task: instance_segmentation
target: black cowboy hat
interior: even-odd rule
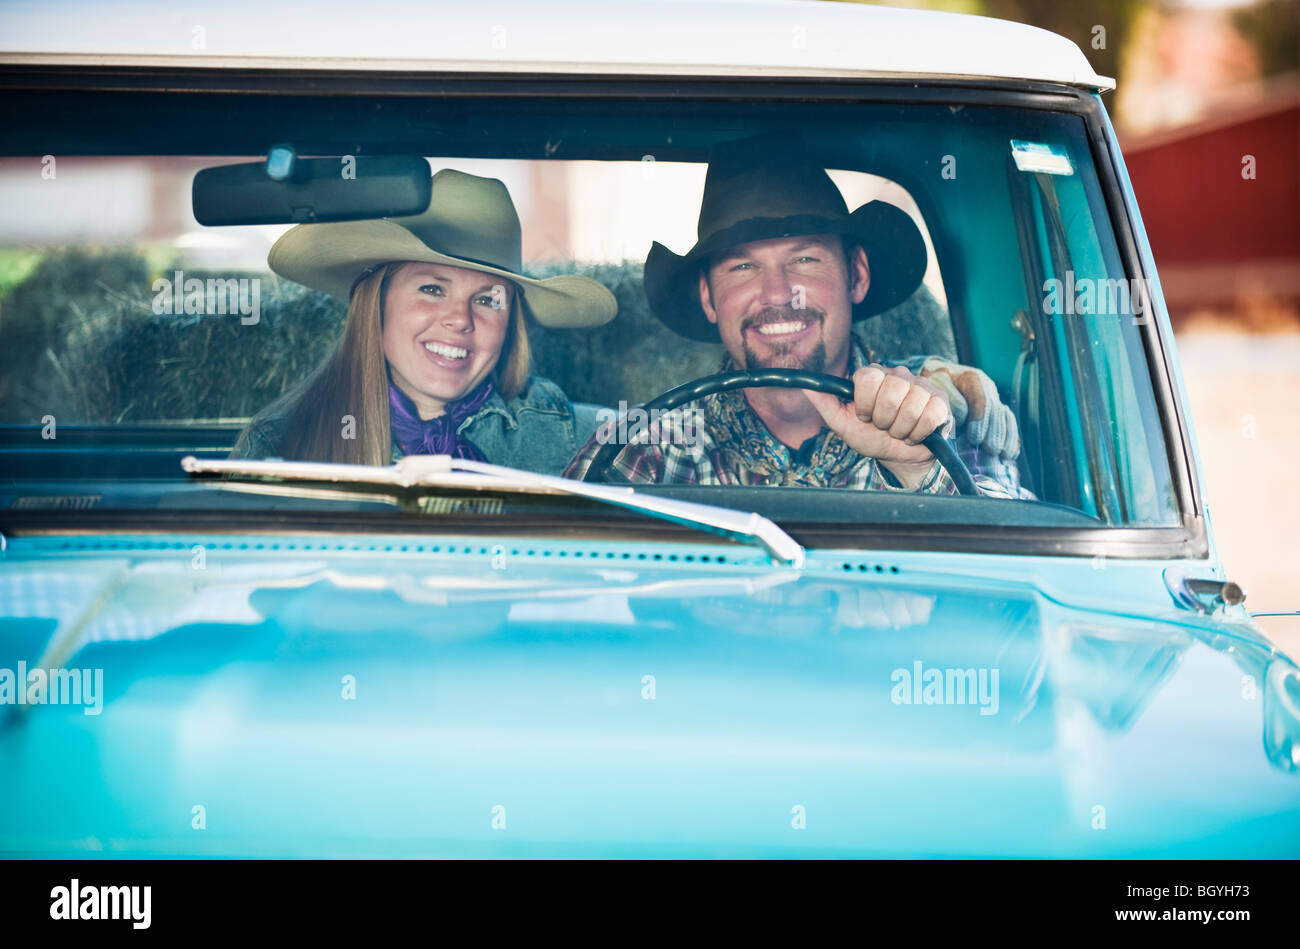
[[[709,161],[698,226],[698,243],[683,256],[655,241],[644,264],[644,287],[652,311],[666,325],[684,337],[717,343],[717,327],[706,319],[699,297],[698,275],[711,254],[752,241],[822,233],[838,233],[863,245],[872,271],[868,292],[852,313],[855,321],[883,312],[907,299],[921,282],[928,260],[923,238],[909,214],[886,202],[871,201],[849,214],[844,198],[822,166],[814,161],[797,135],[762,135],[716,145]]]

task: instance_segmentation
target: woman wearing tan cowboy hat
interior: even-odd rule
[[[571,274],[536,281],[522,274],[520,223],[504,183],[447,169],[433,175],[430,207],[420,215],[398,218],[298,225],[282,236],[269,252],[268,266],[280,276],[350,301],[344,333],[335,351],[303,382],[253,418],[231,455],[385,465],[404,454],[448,454],[558,475],[577,448],[573,409],[563,392],[548,380],[531,376],[525,312],[546,327],[597,326],[612,320],[617,309],[613,295],[598,282]]]

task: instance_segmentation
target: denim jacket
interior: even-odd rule
[[[523,391],[507,403],[495,389],[481,408],[462,423],[458,431],[478,448],[490,463],[553,475],[560,475],[591,431],[579,431],[572,404],[556,384],[542,377],[530,377]],[[230,458],[280,458],[279,445],[284,423],[283,416],[270,416],[242,433]],[[404,453],[393,439],[392,460],[399,460]]]

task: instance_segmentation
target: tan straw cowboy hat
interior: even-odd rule
[[[522,274],[521,225],[509,192],[502,181],[445,169],[433,174],[430,207],[421,214],[401,217],[297,225],[279,238],[267,257],[272,271],[293,281],[347,300],[358,278],[384,263],[399,261],[427,262],[465,268],[501,277],[519,286],[525,309],[543,326],[557,328],[598,326],[611,321],[618,311],[614,295],[598,281],[575,275],[562,275],[537,280]]]

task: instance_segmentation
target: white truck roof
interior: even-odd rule
[[[1075,42],[1037,27],[984,17],[808,0],[475,0],[469,2],[381,0],[332,4],[254,0],[199,0],[186,4],[128,2],[108,5],[99,0],[20,0],[0,5],[0,62],[9,64],[179,66],[439,72],[568,73],[790,77],[971,77],[1059,82],[1098,91],[1114,88],[1114,80],[1096,74]]]

